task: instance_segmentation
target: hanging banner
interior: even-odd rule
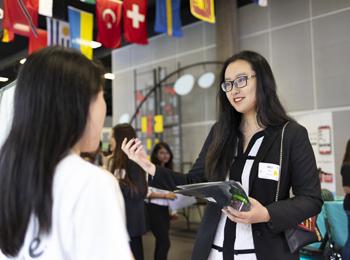
[[[93,53],[92,47],[90,45],[93,38],[93,14],[77,9],[73,7],[69,6],[68,9],[69,22],[70,28],[71,44],[72,48],[79,49],[84,55],[90,59],[92,59]]]
[[[146,141],[146,147],[148,151],[149,149],[149,152],[152,148],[152,139],[151,138],[147,138]]]
[[[154,132],[157,133],[162,133],[164,132],[163,115],[155,115],[154,118]]]
[[[182,33],[181,14],[180,15],[181,8],[181,0],[156,0],[156,8],[155,23],[154,28],[155,32],[166,33],[170,36],[180,37],[184,34]]]
[[[192,15],[201,20],[211,23],[215,23],[215,17],[214,4],[214,0],[190,0],[190,8]]]
[[[53,0],[39,0],[39,7],[38,12],[41,16],[42,15],[49,17],[52,17],[53,11]]]
[[[52,18],[47,17],[47,45],[50,46],[54,45],[58,45],[66,47],[70,47],[71,45],[70,32],[69,23],[64,21],[59,20]]]
[[[97,41],[101,42],[102,45],[107,48],[117,48],[121,46],[121,31],[122,9],[122,1],[108,0],[97,0],[96,5],[97,26],[98,28]]]
[[[123,14],[124,34],[126,41],[139,44],[148,44],[147,31],[146,17],[147,13],[147,0],[123,0]]]
[[[35,35],[31,33],[29,37],[29,41],[28,52],[29,55],[34,52],[41,49],[46,47],[47,45],[47,31],[41,29],[37,29],[38,36],[35,36]]]
[[[147,133],[147,116],[142,116],[141,119],[141,132],[143,133]]]
[[[3,19],[4,15],[3,4],[3,0],[0,0],[0,39],[2,39],[3,33]]]

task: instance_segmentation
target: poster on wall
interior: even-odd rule
[[[332,112],[322,112],[318,113],[299,114],[294,116],[292,115],[295,120],[306,128],[308,132],[310,141],[315,155],[318,171],[321,183],[321,188],[330,190],[331,192],[335,193],[336,189],[335,170],[335,157],[334,153],[333,130],[333,123]]]

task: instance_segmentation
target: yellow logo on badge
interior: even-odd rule
[[[275,178],[276,177],[278,176],[278,172],[277,169],[275,169],[273,174]]]

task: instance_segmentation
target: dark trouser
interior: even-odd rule
[[[131,250],[135,258],[135,260],[142,260],[144,259],[143,254],[142,235],[138,237],[130,237],[130,244]]]
[[[350,260],[350,211],[346,211],[346,212],[348,219],[348,236],[347,241],[344,246],[342,250],[342,254],[343,260]]]
[[[167,256],[170,246],[169,232],[170,222],[169,210],[168,206],[162,206],[150,203],[147,203],[147,206],[149,221],[150,228],[156,240],[156,245],[154,255],[154,260],[166,260]]]

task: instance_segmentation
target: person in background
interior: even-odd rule
[[[106,106],[103,96],[103,70],[77,51],[60,47],[48,47],[32,54],[21,67],[16,84],[14,99],[14,114],[10,131],[0,151],[0,259],[35,259],[42,260],[61,259],[90,260],[109,259],[133,259],[128,240],[124,214],[124,201],[117,181],[107,172],[85,161],[79,156],[81,152],[91,152],[97,148],[106,112]]]
[[[98,147],[95,151],[91,152],[87,152],[81,153],[81,157],[85,160],[97,166],[103,167],[103,155],[101,149],[101,140],[100,143]]]
[[[127,227],[130,238],[130,246],[136,260],[144,260],[143,252],[142,237],[146,232],[146,225],[145,214],[144,199],[146,198],[147,192],[146,173],[135,162],[131,161],[121,149],[122,140],[125,138],[131,139],[136,137],[135,131],[131,125],[127,124],[119,124],[113,127],[113,131],[110,143],[112,154],[107,161],[108,169],[118,179],[124,198],[126,211]]]
[[[170,226],[169,204],[169,200],[172,200],[176,198],[176,195],[172,192],[166,190],[158,189],[152,186],[153,177],[149,177],[148,180],[149,187],[148,198],[146,201],[146,205],[148,216],[149,227],[155,238],[156,243],[154,253],[154,260],[166,260],[170,246],[169,230]],[[154,147],[151,154],[151,161],[156,165],[160,165],[169,169],[173,169],[173,155],[170,148],[168,144],[164,142],[158,142]]]
[[[248,51],[241,51],[226,60],[223,66],[218,87],[219,112],[217,121],[212,127],[196,161],[188,174],[180,174],[150,162],[140,140],[123,140],[123,151],[153,177],[152,185],[173,191],[179,185],[203,182],[223,181],[231,179],[240,182],[249,197],[251,208],[245,212],[238,211],[229,206],[224,208],[213,202],[209,202],[197,234],[192,256],[192,260],[262,260],[298,260],[300,255],[291,253],[284,235],[285,230],[293,228],[306,219],[320,213],[323,202],[321,196],[320,182],[317,172],[315,157],[305,128],[294,121],[287,115],[277,95],[276,84],[271,68],[265,58],[256,52]],[[282,129],[284,129],[282,167],[280,165],[280,160]],[[290,197],[290,189],[293,190],[294,197]]]
[[[0,147],[1,149],[3,143],[7,137],[10,130],[11,129],[13,113],[13,104],[14,96],[16,81],[12,82],[6,86],[0,89],[0,142]]]
[[[348,218],[348,237],[347,242],[346,242],[342,251],[342,255],[344,260],[350,260],[350,138],[347,143],[345,152],[341,169],[342,180],[343,188],[345,193],[344,204],[344,209]]]
[[[169,145],[165,142],[158,142],[154,147],[153,152],[151,157],[151,161],[155,164],[173,170],[174,166],[173,165],[173,154],[171,149]],[[175,210],[170,210],[170,220],[174,220],[178,219],[177,211]]]

